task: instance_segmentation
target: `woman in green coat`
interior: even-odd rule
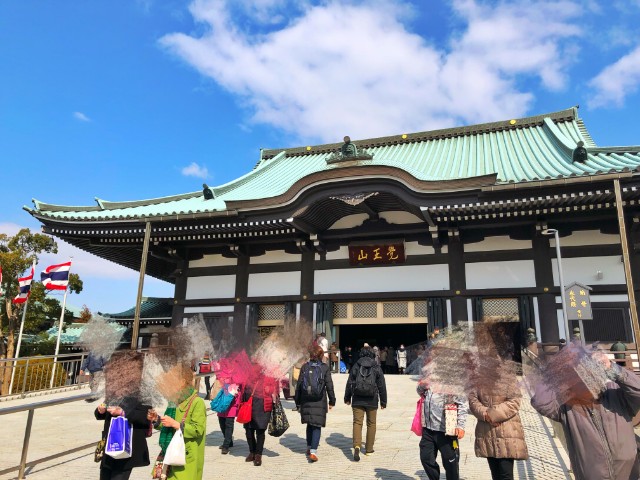
[[[162,418],[152,411],[149,417],[157,427],[162,426],[160,437],[160,445],[164,454],[177,428],[182,430],[185,444],[186,456],[186,466],[172,466],[168,469],[167,480],[202,480],[203,474],[206,428],[206,407],[204,402],[193,388],[187,388],[176,404],[170,404]]]

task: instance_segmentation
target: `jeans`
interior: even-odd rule
[[[317,449],[318,449],[321,435],[321,427],[309,425],[307,425],[306,430],[306,436],[307,446],[311,453],[316,453]]]
[[[365,415],[366,413],[366,419],[367,429],[365,447],[365,452],[373,452],[373,448],[375,440],[376,428],[377,408],[368,408],[356,406],[352,406],[353,418],[353,444],[354,448],[360,448],[362,443],[362,431]]]
[[[514,463],[514,459],[506,458],[495,458],[489,457],[487,459],[489,466],[491,472],[492,480],[514,480],[513,471]]]
[[[233,436],[235,417],[218,417],[220,428],[223,435],[224,439],[222,446],[224,448],[228,448],[233,446]]]
[[[253,429],[249,427],[245,427],[246,432],[246,437],[250,452],[255,454],[262,455],[264,446],[265,438],[265,429]]]
[[[436,461],[438,450],[441,454],[443,466],[445,470],[447,480],[459,480],[459,449],[454,447],[453,442],[458,440],[454,437],[445,435],[444,432],[434,431],[423,427],[421,440],[419,444],[420,452],[420,460],[427,475],[430,480],[438,480],[440,477],[440,467]]]

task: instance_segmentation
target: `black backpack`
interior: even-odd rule
[[[374,370],[375,366],[367,367],[360,365],[358,371],[357,370],[353,389],[354,395],[361,397],[373,398],[377,392],[376,377]]]
[[[302,382],[302,395],[304,400],[311,401],[321,401],[325,395],[325,381],[322,363],[314,361],[315,362],[309,362],[303,367],[305,371],[301,372]]]

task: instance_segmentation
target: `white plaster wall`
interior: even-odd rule
[[[263,255],[258,256],[250,258],[250,264],[262,264],[275,263],[296,262],[301,261],[301,254],[290,254],[284,251],[280,250],[276,250],[272,251],[268,251]]]
[[[184,307],[184,314],[191,313],[209,313],[234,312],[234,305],[226,305],[224,306],[215,306],[193,307]]]
[[[518,260],[516,261],[468,263],[465,265],[466,277],[466,285],[468,289],[518,288],[535,287],[535,281],[534,264],[532,260]]]
[[[575,281],[588,285],[607,284],[626,284],[623,264],[620,255],[613,256],[586,257],[568,258],[562,258],[563,275],[565,286]],[[552,259],[552,264],[554,280],[554,285],[559,285],[556,259]],[[602,272],[602,279],[597,279],[596,275],[598,270]]]
[[[569,246],[596,245],[607,244],[619,244],[620,242],[618,234],[604,234],[597,230],[586,230],[584,231],[574,231],[571,235],[564,237],[560,237],[560,244],[562,247]],[[555,249],[555,239],[552,235],[550,243]]]
[[[340,229],[353,228],[361,225],[365,220],[369,218],[368,214],[364,213],[358,214],[350,215],[343,217],[333,224],[328,230],[336,229]]]
[[[326,260],[348,259],[349,255],[348,246],[343,246],[338,249],[339,250],[328,252],[326,254]],[[320,260],[320,255],[316,253],[316,260]]]
[[[443,290],[449,288],[448,264],[441,265],[399,266],[359,268],[355,267],[350,269],[322,270],[315,272],[315,286],[314,293],[319,294],[348,293],[385,292],[427,290]]]
[[[192,299],[215,298],[230,298],[235,296],[235,275],[221,275],[217,276],[188,277],[187,281],[187,287],[185,299],[189,300]]]
[[[220,254],[214,254],[210,255],[205,255],[202,259],[196,260],[192,260],[188,263],[190,268],[202,267],[221,266],[237,265],[237,258],[228,258],[224,257]]]
[[[493,237],[486,237],[483,241],[472,243],[464,244],[464,252],[490,251],[501,250],[505,250],[528,249],[532,248],[532,244],[531,240],[514,240],[509,238],[509,236],[495,236]]]
[[[249,275],[248,286],[248,297],[264,296],[300,295],[300,286],[301,272],[295,271],[293,272],[254,273]]]
[[[379,213],[379,217],[384,219],[389,223],[401,225],[402,224],[407,224],[424,223],[424,220],[418,217],[411,213],[403,211],[387,211]]]
[[[416,242],[405,242],[405,253],[407,257],[414,255],[423,255],[434,254],[435,252],[434,248],[430,246],[423,246]]]

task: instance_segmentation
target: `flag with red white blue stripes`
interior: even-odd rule
[[[71,266],[71,261],[64,263],[47,267],[41,274],[41,281],[46,290],[66,290],[69,279],[69,273]]]
[[[30,294],[31,284],[33,280],[34,274],[34,269],[32,266],[31,274],[24,277],[18,279],[19,283],[19,292],[17,296],[13,300],[13,304],[21,304],[26,302]]]

